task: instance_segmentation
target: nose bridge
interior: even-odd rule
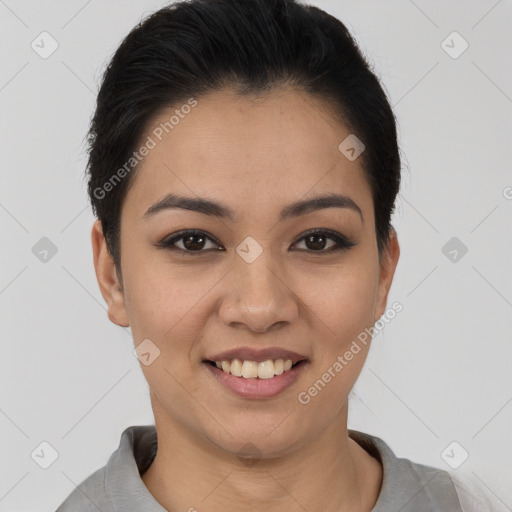
[[[279,267],[274,258],[272,249],[267,246],[264,247],[251,237],[247,237],[236,249],[237,254],[236,256],[235,271],[239,285],[237,287],[242,294],[253,300],[258,300],[258,297],[275,300],[277,295],[281,293],[282,284],[279,274],[279,270],[273,270]]]
[[[230,288],[222,309],[223,318],[226,323],[244,323],[253,330],[258,331],[266,330],[276,323],[293,321],[297,313],[297,309],[291,288],[286,282],[285,276],[280,273],[280,266],[273,256],[273,251],[268,247],[264,248],[253,239],[247,239],[237,247],[232,277],[234,284]]]

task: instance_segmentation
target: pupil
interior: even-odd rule
[[[317,234],[312,234],[314,235],[309,235],[306,240],[306,243],[309,247],[308,243],[311,242],[313,246],[312,248],[317,249],[323,249],[325,246],[325,237],[321,235]],[[321,240],[321,242],[320,243],[316,243],[312,242],[315,238],[317,238]]]
[[[204,243],[204,239],[205,238],[200,235],[189,235],[185,240],[184,244],[186,248],[191,249],[201,249]],[[200,240],[200,242],[194,244],[193,240],[196,238]]]

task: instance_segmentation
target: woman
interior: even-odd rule
[[[343,24],[318,8],[303,6],[294,0],[191,0],[161,9],[132,30],[122,43],[105,73],[89,135],[89,192],[96,221],[91,232],[96,276],[112,322],[131,329],[137,354],[149,386],[156,425],[127,427],[107,465],[90,476],[67,498],[57,511],[254,510],[383,512],[394,511],[472,510],[469,494],[461,492],[448,472],[397,458],[382,439],[347,429],[348,396],[362,369],[371,343],[362,334],[393,308],[386,303],[400,253],[397,235],[390,222],[400,184],[400,162],[395,120],[384,91]],[[473,506],[484,511],[483,500]]]

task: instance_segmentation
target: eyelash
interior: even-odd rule
[[[356,245],[356,244],[345,237],[331,230],[316,228],[305,233],[294,244],[300,242],[311,235],[327,235],[327,237],[335,241],[338,245],[327,249],[322,249],[317,251],[305,249],[300,249],[298,250],[316,254],[331,253],[333,252],[347,250]],[[182,240],[188,236],[201,236],[215,243],[218,243],[211,237],[207,235],[204,231],[196,230],[186,230],[178,233],[169,238],[163,240],[157,244],[157,246],[173,251],[179,251],[185,256],[191,256],[214,251],[218,249],[213,249],[193,251],[179,248],[174,245],[178,241]]]

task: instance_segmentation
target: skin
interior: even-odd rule
[[[160,356],[142,370],[149,386],[158,437],[158,454],[141,479],[155,498],[168,511],[200,510],[225,511],[227,506],[242,511],[372,511],[382,484],[382,465],[347,435],[348,396],[364,365],[370,342],[305,406],[296,399],[299,392],[307,390],[347,350],[360,333],[374,324],[386,310],[388,294],[400,253],[396,232],[391,230],[387,249],[379,263],[371,191],[359,159],[350,162],[337,148],[351,131],[330,113],[329,106],[303,92],[284,87],[261,98],[244,98],[226,89],[198,98],[198,105],[145,157],[123,204],[121,215],[121,286],[98,220],[91,232],[96,278],[108,307],[109,320],[121,326],[131,325],[135,346],[148,337],[160,350]],[[296,383],[272,399],[249,399],[234,395],[215,380],[201,360],[222,351],[244,345],[257,348],[276,346],[296,351],[310,359]],[[202,196],[224,203],[238,214],[235,222],[185,210],[165,210],[143,220],[145,211],[169,192],[193,197]],[[278,223],[280,209],[297,200],[334,192],[350,196],[362,210],[363,218],[349,208],[326,208]],[[210,237],[201,253],[189,256],[155,245],[182,229],[199,229]],[[306,243],[304,233],[312,228],[324,228],[343,234],[357,245],[349,249],[327,252],[336,242],[327,238],[324,248]],[[234,250],[249,235],[264,249],[261,255],[249,265]],[[260,453],[251,465],[239,459],[238,452],[250,441]],[[152,128],[170,118],[175,106],[155,118]],[[183,239],[175,244],[185,252]],[[221,245],[226,251],[207,251]]]

